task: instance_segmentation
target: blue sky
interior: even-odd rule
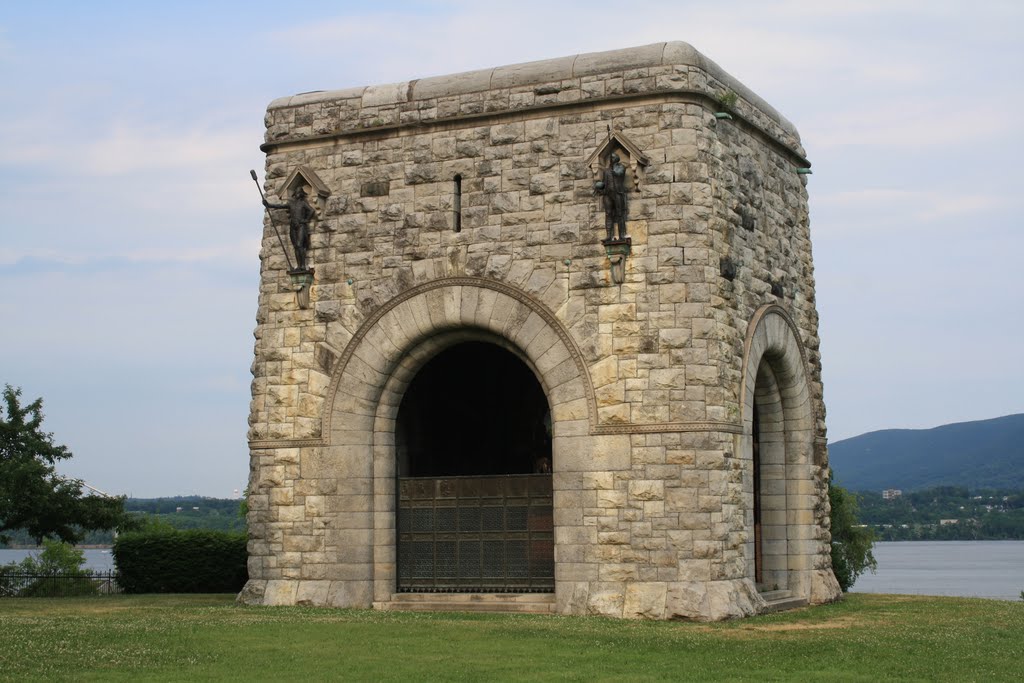
[[[144,496],[188,494],[227,496],[244,487],[248,470],[246,432],[262,209],[247,170],[262,170],[263,111],[271,99],[288,94],[393,81],[670,40],[689,41],[796,123],[815,170],[809,184],[829,431],[833,440],[888,427],[918,427],[1023,412],[1024,277],[1020,268],[1024,137],[1018,115],[1024,105],[1024,3],[875,0],[852,2],[523,2],[512,3],[179,2],[7,3],[0,11],[0,363],[0,381],[23,387],[26,398],[44,397],[48,429],[76,455],[62,470],[108,492]]]

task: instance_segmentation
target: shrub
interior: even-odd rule
[[[85,561],[84,552],[67,543],[50,539],[43,539],[43,549],[38,557],[30,555],[19,563],[13,563],[0,567],[0,594],[15,594],[20,597],[59,597],[97,595],[99,591],[96,582],[91,580],[92,572],[81,567]]]
[[[120,574],[120,583],[125,593],[202,593],[239,592],[247,580],[246,534],[201,530],[185,531],[157,530],[124,534],[115,541],[113,552],[115,563]]]
[[[878,567],[872,552],[874,538],[874,530],[868,527],[858,525],[857,520],[858,508],[856,496],[845,489],[829,482],[829,498],[831,506],[831,533],[832,537],[831,554],[833,571],[843,592],[847,592],[861,574],[868,570],[874,571]]]

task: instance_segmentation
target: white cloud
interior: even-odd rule
[[[39,166],[58,165],[63,170],[73,174],[106,177],[120,177],[146,171],[180,171],[201,170],[250,156],[262,140],[259,136],[262,131],[251,121],[216,126],[193,119],[178,129],[135,121],[118,120],[105,123],[100,130],[84,134],[70,121],[45,117],[12,122],[0,140],[5,150],[4,165]]]
[[[816,195],[813,200],[815,206],[837,208],[887,215],[902,220],[909,219],[916,223],[926,224],[967,214],[975,214],[1004,209],[1019,202],[1012,199],[997,195],[985,194],[959,194],[928,190],[885,189],[883,188],[845,191],[828,195]]]
[[[804,122],[802,128],[804,143],[819,150],[848,147],[877,147],[889,149],[930,148],[945,149],[999,139],[1016,127],[1014,100],[984,103],[971,99],[936,99],[933,94],[922,94],[915,98],[890,98],[884,101],[863,103],[850,111],[823,111],[812,120]]]
[[[108,253],[92,251],[71,251],[46,248],[23,248],[0,247],[0,266],[10,266],[26,260],[46,263],[56,266],[83,266],[91,264],[108,264],[120,262],[134,264],[156,265],[226,263],[253,264],[257,261],[262,242],[257,236],[235,242],[194,247],[141,247]]]
[[[62,265],[80,265],[88,262],[88,257],[83,253],[63,252],[47,248],[37,248],[19,249],[10,247],[0,246],[0,266],[9,266],[26,259],[40,260]]]
[[[250,265],[256,262],[261,248],[261,240],[257,237],[230,244],[190,248],[149,247],[128,251],[123,256],[127,261],[135,263],[184,263],[182,264],[235,261],[241,261]]]

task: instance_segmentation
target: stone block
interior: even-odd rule
[[[272,606],[291,605],[295,604],[298,587],[298,581],[280,580],[271,580],[266,582],[266,586],[263,595],[262,604]]]
[[[639,480],[629,481],[628,491],[631,499],[644,501],[663,500],[665,493],[664,482],[652,480],[648,481]]]
[[[661,619],[665,616],[667,592],[667,584],[659,582],[660,583],[631,583],[626,586],[623,608],[623,616],[627,618]]]

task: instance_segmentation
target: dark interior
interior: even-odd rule
[[[514,354],[496,345],[482,342],[466,342],[446,349],[425,364],[410,383],[399,409],[396,431],[399,477],[435,477],[524,474],[550,471],[551,455],[550,420],[545,393],[530,368]]]

